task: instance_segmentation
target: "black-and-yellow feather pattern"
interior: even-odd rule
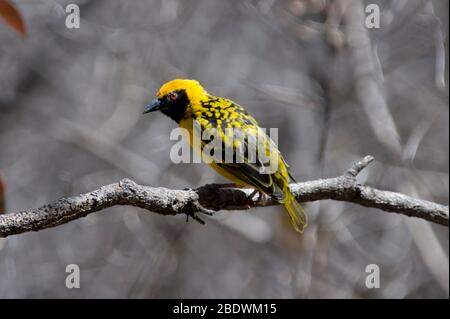
[[[220,134],[224,149],[231,149],[234,157],[238,154],[243,154],[243,161],[230,163],[225,162],[222,155],[222,161],[211,161],[210,166],[225,177],[231,180],[240,187],[248,186],[253,187],[283,203],[287,210],[293,226],[298,231],[302,233],[307,224],[307,215],[290,191],[289,186],[289,168],[280,152],[272,140],[260,127],[257,122],[243,107],[228,99],[210,95],[196,80],[182,80],[178,79],[167,83],[158,92],[157,97],[163,99],[172,92],[179,92],[186,98],[183,115],[179,122],[180,127],[187,129],[191,143],[196,127],[193,123],[198,123],[201,131],[213,129]],[[256,140],[263,145],[262,149],[265,153],[266,161],[259,160],[263,157],[258,152],[253,161],[248,158],[248,150],[259,149],[254,144]],[[231,130],[226,129],[240,129],[244,134],[255,138],[249,139],[237,139],[229,134]],[[265,174],[267,160],[277,163],[277,170],[269,174]],[[203,152],[207,141],[202,141],[199,151]],[[244,151],[241,153],[236,151],[240,149]]]

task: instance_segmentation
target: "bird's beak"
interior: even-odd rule
[[[144,108],[144,114],[151,112],[157,111],[160,110],[161,106],[161,103],[159,99],[154,99],[151,103]]]

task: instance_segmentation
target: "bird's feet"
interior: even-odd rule
[[[215,211],[208,209],[204,208],[199,202],[198,200],[193,200],[190,204],[188,209],[185,211],[186,217],[186,222],[188,222],[190,217],[194,220],[203,225],[205,225],[205,221],[198,216],[198,214],[204,214],[208,216],[212,216],[216,212]]]
[[[253,201],[256,194],[258,196],[255,202],[258,205],[265,206],[266,202],[267,202],[266,197],[266,195],[262,192],[256,189],[249,195],[249,198]]]

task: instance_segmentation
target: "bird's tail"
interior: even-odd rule
[[[300,204],[297,201],[292,193],[288,189],[285,194],[284,205],[288,213],[292,225],[297,232],[302,233],[306,227],[308,223],[308,219],[307,214]]]

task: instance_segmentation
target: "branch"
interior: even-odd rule
[[[60,225],[106,208],[118,205],[126,205],[138,207],[163,215],[173,215],[184,214],[202,222],[196,214],[201,213],[209,214],[213,211],[222,210],[246,210],[252,207],[279,205],[275,200],[268,198],[261,200],[257,199],[252,189],[244,189],[228,188],[224,185],[212,184],[195,189],[176,190],[138,185],[127,178],[117,183],[107,185],[88,193],[68,198],[63,198],[55,202],[33,210],[0,215],[0,238],[31,231],[36,231]],[[312,201],[329,199],[354,203],[367,207],[377,208],[387,212],[394,212],[412,217],[420,218],[448,227],[449,215],[449,208],[439,204],[414,198],[398,193],[380,190],[359,184],[355,177],[373,160],[373,156],[367,156],[362,160],[355,164],[343,175],[335,178],[323,179],[290,185],[293,193],[300,202]]]

